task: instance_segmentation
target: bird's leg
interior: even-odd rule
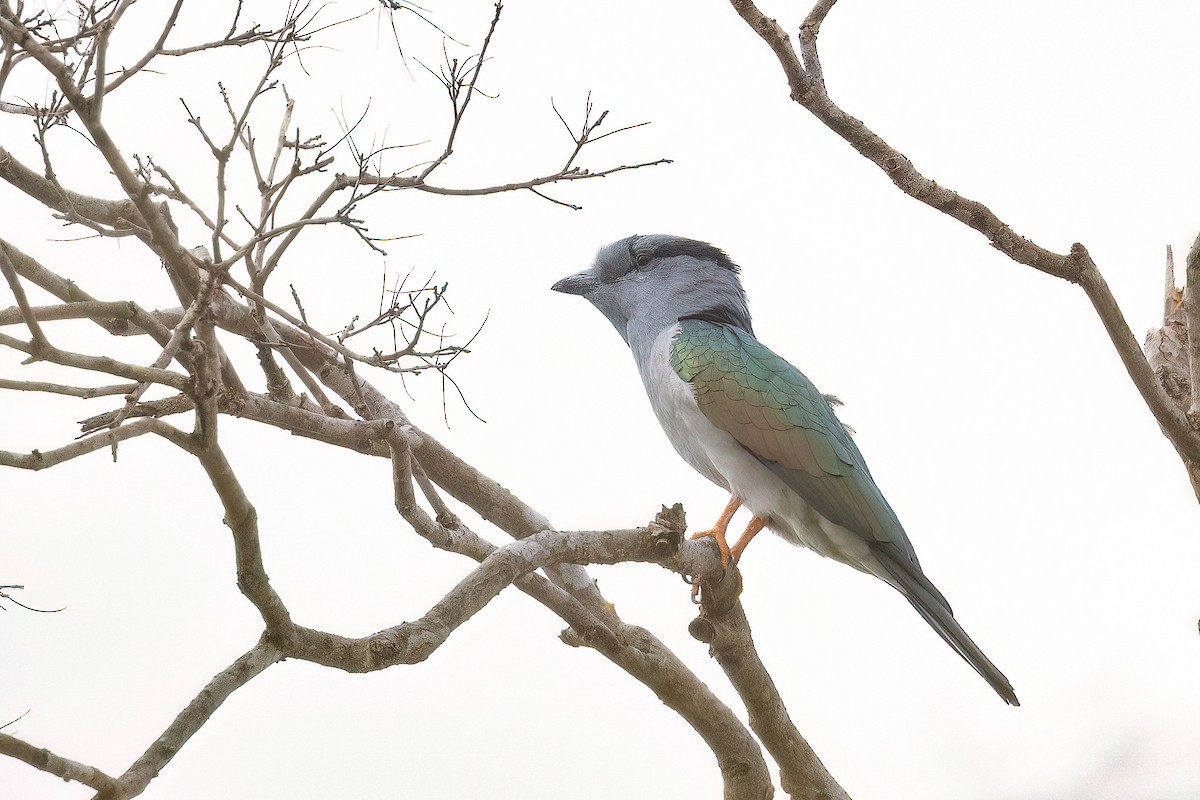
[[[755,515],[751,520],[746,529],[730,551],[731,557],[735,564],[739,561],[742,554],[755,535],[767,525],[769,519]]]
[[[727,566],[730,556],[730,550],[726,538],[726,532],[731,519],[742,504],[742,500],[732,493],[729,501],[716,524],[708,530],[693,533],[689,538],[693,540],[710,537],[716,539],[720,551],[722,566]]]

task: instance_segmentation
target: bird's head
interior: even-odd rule
[[[582,296],[604,313],[628,343],[639,337],[653,337],[683,318],[696,317],[729,324],[752,333],[750,315],[736,265],[725,252],[710,244],[681,237],[661,234],[629,237],[602,247],[590,269],[563,278],[552,286],[552,290]]]

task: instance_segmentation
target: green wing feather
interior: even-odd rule
[[[923,574],[902,526],[871,477],[861,453],[828,404],[804,374],[739,328],[706,320],[684,319],[672,344],[671,363],[678,376],[693,386],[697,403],[710,422],[729,433],[825,518],[865,538],[878,563],[878,575],[896,587],[937,632],[1010,704],[1020,705],[1009,681],[957,623],[945,598]]]
[[[740,328],[698,319],[685,319],[672,345],[671,363],[678,376],[692,385],[699,408],[714,425],[725,430],[827,519],[875,542],[897,545],[903,555],[916,564],[915,556],[899,521],[871,477],[861,453],[825,399],[804,374]]]

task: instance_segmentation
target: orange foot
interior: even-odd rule
[[[726,546],[724,529],[720,526],[712,531],[708,531],[692,535],[692,539],[704,536],[712,536],[718,540],[718,544],[722,547],[722,562],[727,574],[733,572],[735,580],[735,588],[731,599],[735,599],[741,591],[741,581],[739,573],[734,569],[730,570],[730,563],[736,567],[749,543],[769,522],[768,518],[755,515],[751,520],[747,527],[734,546],[730,549],[727,557],[724,547]],[[691,581],[692,587],[691,598],[694,603],[700,604],[699,596],[702,588],[701,580],[695,577]],[[722,519],[727,527],[728,519],[723,515]]]
[[[710,529],[694,533],[689,538],[693,540],[704,538],[714,538],[717,542],[721,557],[722,566],[727,566],[731,556],[731,551],[726,539],[726,533],[729,523],[743,501],[735,495],[731,495],[730,499],[716,524]]]
[[[742,555],[749,543],[768,523],[768,519],[756,515],[751,520],[746,529],[736,543],[731,549],[730,554],[735,564],[739,562]]]

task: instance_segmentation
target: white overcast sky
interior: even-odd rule
[[[791,101],[775,59],[724,1],[577,3],[513,0],[506,7],[478,97],[438,183],[464,187],[520,180],[556,169],[570,145],[549,103],[577,122],[588,91],[613,125],[653,123],[590,147],[580,163],[594,169],[667,156],[675,164],[547,190],[585,209],[573,212],[529,194],[459,199],[395,192],[359,209],[378,235],[422,234],[377,257],[342,231],[311,235],[275,284],[294,283],[313,319],[330,331],[375,308],[382,269],[450,280],[457,331],[489,321],[455,375],[483,425],[451,397],[446,428],[436,376],[408,382],[372,374],[424,428],[567,530],[643,525],[663,503],[684,502],[693,526],[707,526],[727,498],[679,460],[654,421],[627,350],[606,321],[582,300],[549,292],[553,280],[588,266],[597,246],[632,233],[675,233],[714,242],[741,264],[759,337],[846,403],[843,414],[923,561],[967,630],[1011,679],[1024,705],[1007,708],[888,586],[772,537],[761,537],[744,558],[745,604],[759,648],[801,730],[852,797],[897,800],[1180,800],[1200,796],[1200,531],[1196,502],[1177,458],[1137,396],[1081,291],[1001,257],[976,233],[901,194],[878,170]],[[1085,242],[1140,339],[1160,316],[1164,245],[1185,253],[1200,226],[1196,35],[1200,6],[1179,2],[1005,2],[842,0],[821,33],[829,92],[937,181],[988,205],[1017,231],[1058,253]],[[150,787],[146,798],[503,798],[716,797],[720,778],[710,753],[681,719],[598,655],[559,643],[560,620],[509,589],[422,664],[359,677],[286,661],[236,693]],[[1,613],[0,723],[29,712],[5,731],[119,775],[213,676],[256,641],[259,617],[236,590],[229,534],[200,470],[165,443],[144,439],[41,473],[1,473],[0,584],[25,583],[24,602],[68,609],[59,614]],[[473,565],[432,549],[395,517],[386,464],[226,418],[222,438],[260,516],[267,570],[299,623],[359,636],[419,616]],[[338,136],[338,118],[356,118],[371,101],[360,143],[426,144],[388,154],[385,170],[434,156],[448,123],[440,89],[416,62],[440,59],[441,34],[400,17],[406,67],[382,18],[370,14],[284,70],[302,132]],[[264,53],[253,49],[166,62],[107,101],[106,117],[125,154],[151,154],[202,197],[211,192],[212,167],[177,98],[215,127],[223,120],[216,81],[243,99]],[[79,234],[1,186],[2,236],[102,298],[175,306],[157,262],[132,241],[50,242]],[[654,630],[734,709],[737,697],[685,626],[695,613],[681,580],[657,567],[623,566],[592,571],[626,620]],[[29,452],[71,442],[80,420],[113,402],[0,394],[0,448]],[[115,198],[115,184],[73,133],[59,132],[59,175],[75,189]],[[0,759],[0,797],[70,799],[92,793]],[[472,52],[487,28],[490,2],[434,3],[429,13]],[[228,27],[216,4],[190,4],[170,41],[197,42]],[[150,41],[168,4],[144,1],[120,46],[127,55]],[[27,119],[4,116],[0,144],[38,166]],[[795,32],[808,4],[764,1],[764,9]],[[5,377],[65,377],[2,355]],[[264,99],[256,130],[273,137],[280,98]],[[19,93],[37,102],[49,88],[27,65]],[[283,3],[254,2],[245,14],[269,25]],[[80,348],[103,346],[71,327],[60,335]],[[346,16],[371,4],[342,0],[325,14]],[[180,213],[186,237],[207,238]]]

